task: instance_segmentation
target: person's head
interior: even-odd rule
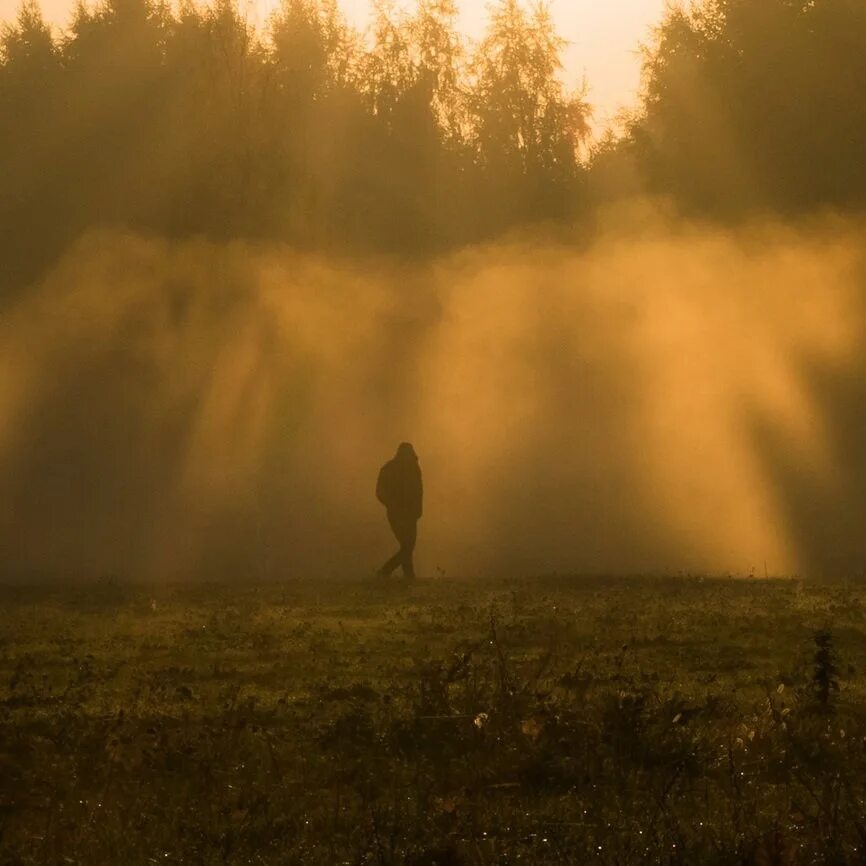
[[[404,442],[399,445],[397,450],[396,457],[399,460],[417,460],[417,455],[411,443]]]

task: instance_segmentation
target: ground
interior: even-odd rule
[[[108,583],[0,588],[0,864],[276,863],[320,864],[701,863],[860,863],[866,833],[866,587],[779,581],[647,577],[343,583],[290,582],[261,585],[128,586]]]

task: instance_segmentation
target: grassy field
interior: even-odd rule
[[[866,588],[787,581],[613,578],[482,583],[436,580],[404,585],[291,583],[255,586],[128,587],[109,584],[68,587],[0,587],[0,864],[290,863],[307,864],[450,864],[719,863],[787,864],[866,863]]]

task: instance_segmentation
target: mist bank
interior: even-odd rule
[[[418,554],[421,575],[679,571],[857,576],[864,571],[866,344],[863,339],[866,290],[866,231],[855,225],[831,221],[810,229],[768,225],[729,232],[655,221],[600,231],[595,243],[579,248],[535,237],[472,248],[422,265],[359,257],[328,260],[277,246],[176,242],[117,232],[88,232],[0,321],[0,543],[4,575],[289,578],[367,575],[392,552],[393,542],[373,491],[377,470],[404,438],[413,442],[423,465],[426,497]]]

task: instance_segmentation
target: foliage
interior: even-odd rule
[[[491,36],[470,56],[455,28],[456,6],[449,0],[422,0],[412,15],[399,15],[382,2],[369,40],[348,27],[333,0],[285,0],[262,35],[252,30],[232,0],[215,0],[211,7],[182,3],[176,12],[157,0],[107,0],[93,9],[80,4],[66,33],[55,39],[30,0],[0,41],[0,223],[11,228],[0,241],[6,287],[21,287],[84,229],[94,226],[128,226],[167,235],[266,238],[308,246],[416,254],[487,236],[498,230],[573,212],[581,171],[576,150],[586,130],[586,105],[566,94],[558,78],[560,43],[540,11],[530,19],[510,0],[493,10]],[[526,43],[532,50],[517,60],[517,90],[495,77],[505,18],[510,44]],[[532,190],[532,203],[497,196],[505,177]],[[502,97],[483,108],[494,91]]]
[[[254,32],[232,0],[201,7],[185,1],[175,10],[158,0],[106,0],[92,9],[80,4],[68,29],[56,38],[45,24],[34,0],[27,0],[0,37],[0,249],[4,262],[0,291],[21,291],[88,227],[112,225],[176,236],[264,238],[326,250],[427,254],[531,225],[575,222],[613,199],[647,193],[671,198],[681,210],[706,217],[744,219],[768,213],[797,216],[823,209],[858,211],[866,205],[866,116],[861,105],[866,83],[866,6],[847,0],[709,0],[669,8],[644,56],[644,84],[640,106],[590,146],[590,109],[585,92],[562,87],[560,57],[563,46],[543,5],[526,8],[516,0],[496,0],[485,37],[473,48],[457,32],[454,0],[420,0],[413,12],[399,13],[384,0],[377,5],[372,32],[361,36],[345,23],[334,0],[284,0],[265,33]]]
[[[814,636],[815,648],[813,674],[813,684],[818,705],[825,710],[830,709],[831,694],[839,689],[837,660],[831,632],[825,628],[817,630]]]
[[[866,168],[860,155],[866,150],[866,119],[861,98],[866,86],[866,5],[848,0],[707,0],[689,7],[674,5],[659,26],[654,43],[645,53],[643,110],[632,122],[627,140],[651,188],[674,196],[684,207],[713,215],[739,215],[757,212],[800,213],[822,208],[860,210],[866,203]]]

